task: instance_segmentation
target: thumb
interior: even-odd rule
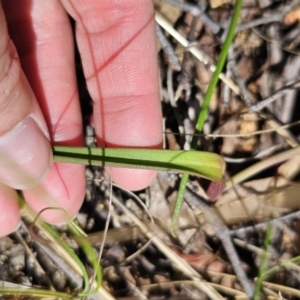
[[[47,128],[42,114],[32,91],[21,69],[17,53],[13,44],[9,38],[4,13],[0,2],[0,181],[16,189],[28,189],[39,183],[49,170],[52,160],[51,148]]]

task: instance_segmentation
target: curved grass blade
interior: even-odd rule
[[[84,290],[80,293],[84,294],[88,291],[89,287],[89,278],[86,270],[84,266],[79,258],[72,248],[62,239],[58,231],[50,225],[44,222],[41,222],[41,225],[56,239],[60,239],[60,242],[62,246],[71,257],[76,263],[80,269],[84,280]]]
[[[93,247],[86,237],[81,232],[78,225],[73,221],[72,221],[68,223],[68,230],[70,231],[77,242],[86,255],[92,265],[94,270],[96,274],[96,283],[97,281],[95,288],[90,293],[89,290],[90,287],[86,290],[78,294],[79,297],[86,297],[90,295],[92,295],[96,293],[100,287],[102,282],[102,269],[100,265],[98,263],[98,258],[95,251]]]
[[[84,284],[84,288],[82,292],[82,293],[86,293],[88,291],[89,287],[89,277],[87,272],[84,266],[79,258],[72,248],[62,239],[60,233],[53,227],[49,224],[40,220],[39,221],[39,216],[36,216],[33,222],[34,225],[34,223],[38,223],[41,228],[50,235],[51,235],[54,240],[59,240],[60,244],[77,265],[83,278]],[[23,196],[22,193],[18,193],[18,197],[20,205],[24,211],[24,208],[27,215],[32,217],[32,213],[31,211],[26,204],[26,201]],[[65,297],[59,297],[58,295],[58,298],[64,299],[69,296],[67,293]],[[34,293],[34,289],[28,289],[28,291],[33,291]],[[37,291],[41,291],[41,293],[44,293],[43,289],[42,291],[37,289]],[[56,293],[55,291],[48,291],[49,293],[51,292]],[[45,242],[41,240],[42,245]],[[55,209],[61,209],[56,207],[55,207]],[[45,240],[46,244],[49,242]],[[40,213],[44,211],[43,209]],[[73,296],[70,297],[73,299]],[[22,289],[21,294],[23,291]],[[50,208],[45,208],[48,209]]]
[[[95,148],[53,146],[54,162],[75,163],[89,165],[95,165],[117,167],[122,167],[144,169],[149,169],[170,171],[190,174],[206,178],[215,181],[222,182],[222,176],[223,162],[222,157],[214,153],[194,151],[178,151],[164,150],[142,149]]]

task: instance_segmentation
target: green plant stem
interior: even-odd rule
[[[192,139],[191,146],[191,150],[196,150],[198,141],[198,136],[201,132],[209,109],[209,105],[215,88],[218,82],[220,74],[224,66],[230,46],[232,42],[234,36],[235,30],[238,20],[239,15],[242,7],[242,0],[237,0],[236,3],[235,8],[228,31],[227,36],[222,49],[217,63],[215,72],[213,74],[211,79],[206,93],[204,99],[202,107],[197,122],[195,130],[195,134]],[[189,175],[184,173],[180,183],[178,195],[173,215],[171,226],[171,232],[174,237],[175,235],[175,229],[183,202],[183,196],[185,192],[186,188],[186,184],[188,180]]]
[[[176,201],[172,218],[170,230],[172,236],[176,238],[176,234],[175,230],[178,220],[183,203],[184,199],[184,195],[186,190],[186,186],[189,178],[189,175],[185,173],[184,173],[181,179],[180,184],[180,185]]]
[[[191,151],[178,151],[164,150],[142,149],[134,149],[96,148],[73,147],[53,146],[54,162],[75,163],[89,165],[95,165],[117,167],[139,168],[171,171],[180,172],[184,172],[216,181],[222,181],[222,176],[223,160],[219,155],[207,152]]]
[[[102,271],[101,267],[98,263],[98,259],[94,249],[93,247],[86,237],[82,235],[77,225],[74,221],[72,221],[68,223],[68,229],[72,234],[73,236],[77,238],[76,241],[77,241],[89,260],[93,267],[94,271],[96,275],[96,281],[97,283],[94,289],[90,292],[88,291],[89,289],[89,284],[87,289],[77,295],[80,297],[85,297],[89,295],[92,295],[96,293],[100,287],[102,282]]]
[[[60,235],[57,230],[52,227],[52,226],[48,224],[43,222],[42,225],[45,229],[46,230],[52,235],[54,239],[60,239],[60,243],[62,246],[70,256],[76,263],[80,269],[81,270],[84,281],[84,289],[81,293],[81,294],[85,294],[88,291],[89,287],[89,278],[86,270],[84,266],[81,261],[73,250],[66,242],[61,239]]]
[[[177,151],[163,150],[141,149],[137,149],[85,148],[53,146],[54,160],[58,162],[73,163],[77,163],[89,165],[101,165],[121,167],[145,168],[149,168],[161,170],[169,170],[177,172],[186,172],[194,175],[201,176],[214,181],[222,181],[223,160],[220,156],[213,153],[194,151]],[[180,210],[181,205],[179,209],[175,210],[173,220],[177,220]],[[175,228],[175,224],[171,224],[171,228]],[[183,199],[183,195],[181,195],[181,199]],[[173,231],[172,235],[176,235]]]
[[[299,264],[300,262],[300,255],[289,260],[281,262],[274,267],[273,267],[270,269],[265,271],[262,275],[262,280],[266,280],[270,277],[281,271],[283,268],[288,269],[290,263],[291,264]]]
[[[260,294],[262,289],[263,277],[263,273],[265,269],[268,258],[268,255],[267,250],[269,246],[271,243],[271,237],[272,225],[269,223],[267,226],[266,233],[264,241],[264,250],[261,258],[261,262],[259,268],[256,285],[255,288],[254,296],[254,300],[259,300],[261,295]]]

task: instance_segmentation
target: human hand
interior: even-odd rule
[[[94,103],[94,116],[98,147],[129,147],[160,148],[162,143],[161,114],[157,80],[156,45],[153,4],[151,0],[100,0],[81,1],[77,0],[2,0],[3,10],[0,6],[0,182],[0,237],[17,229],[20,218],[16,189],[22,189],[26,200],[34,210],[39,211],[46,207],[62,207],[68,215],[60,210],[48,210],[43,213],[43,218],[50,223],[59,223],[72,218],[78,211],[83,201],[85,190],[85,171],[84,166],[51,162],[51,148],[48,139],[54,145],[83,146],[83,138],[81,116],[75,74],[72,33],[67,13],[76,21],[76,38],[81,57],[88,88]],[[150,184],[156,173],[148,170],[137,170],[112,168],[111,174],[114,181],[125,188],[136,190],[141,189]]]

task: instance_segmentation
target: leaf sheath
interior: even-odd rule
[[[101,166],[122,167],[144,169],[164,170],[176,172],[187,173],[220,182],[222,181],[222,174],[223,160],[219,155],[207,152],[191,151],[178,151],[164,150],[142,149],[94,148],[53,146],[54,161],[59,162]]]

